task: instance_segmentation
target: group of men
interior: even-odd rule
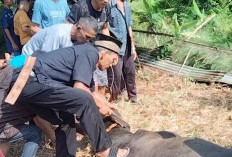
[[[56,152],[56,156],[64,157],[75,156],[77,147],[76,142],[76,131],[75,120],[79,122],[89,140],[92,147],[97,156],[102,157],[111,156],[109,157],[127,156],[130,150],[127,148],[120,149],[116,148],[111,148],[111,141],[106,132],[104,124],[101,115],[108,116],[112,114],[115,106],[106,100],[104,96],[105,87],[112,83],[112,101],[116,101],[123,88],[127,90],[129,99],[133,102],[137,102],[135,82],[135,68],[134,61],[136,54],[131,27],[132,23],[131,12],[129,4],[125,1],[121,0],[88,0],[80,0],[73,5],[65,23],[61,23],[66,15],[65,12],[53,10],[51,6],[57,3],[65,4],[63,0],[48,0],[45,2],[41,0],[36,0],[34,8],[34,12],[32,20],[31,29],[35,33],[27,43],[23,46],[22,53],[24,55],[13,58],[9,61],[4,60],[0,61],[0,80],[2,83],[0,86],[0,147],[2,155],[5,155],[7,151],[6,143],[10,143],[24,139],[26,140],[23,151],[22,156],[25,157],[35,156],[41,139],[41,130],[35,126],[29,125],[25,125],[24,123],[34,118],[35,122],[40,123],[46,121],[52,124],[60,126],[55,130]],[[24,88],[16,102],[13,106],[3,102],[10,91],[22,69],[26,57],[31,55],[36,57],[36,63]],[[40,127],[46,133],[47,126],[42,124]],[[61,19],[60,24],[47,24]],[[126,85],[121,84],[123,78]],[[110,66],[114,70],[108,70]]]

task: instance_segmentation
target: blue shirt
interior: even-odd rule
[[[14,17],[13,14],[12,10],[7,8],[4,8],[1,16],[1,23],[2,27],[5,40],[6,44],[7,50],[9,53],[14,52],[12,45],[4,30],[4,29],[8,29],[14,41],[17,45],[19,48],[20,49],[21,49],[21,45],[20,42],[19,37],[15,35],[14,31],[13,18]]]
[[[32,18],[32,22],[39,24],[42,29],[53,25],[55,24],[64,23],[67,18],[68,14],[69,16],[70,11],[69,7],[67,3],[67,0],[59,0],[56,2],[52,0],[36,0],[34,6],[33,14]]]
[[[109,2],[111,9],[111,18],[109,22],[110,27],[109,28],[111,32],[115,35],[115,37],[123,43],[120,51],[120,55],[124,56],[127,44],[127,35],[129,35],[129,28],[132,24],[132,22],[131,9],[127,1],[122,2],[124,3],[125,14],[122,13],[119,6],[117,5],[116,0],[112,0]]]

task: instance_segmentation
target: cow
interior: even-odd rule
[[[117,113],[115,118],[114,116],[105,118],[104,121],[107,129],[109,127],[108,133],[111,138],[114,147],[121,148],[126,148],[126,147],[130,148],[130,152],[128,157],[232,157],[232,149],[228,149],[199,138],[185,137],[181,137],[171,132],[166,131],[150,132],[152,131],[139,130],[134,133],[130,132],[129,126],[126,122],[122,120],[119,113]],[[116,120],[117,124],[114,124]]]

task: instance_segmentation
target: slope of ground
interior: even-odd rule
[[[221,85],[211,84],[213,85],[199,84],[191,82],[186,78],[181,78],[153,69],[146,67],[143,69],[137,71],[137,85],[139,98],[143,101],[143,105],[138,106],[132,105],[122,97],[118,105],[121,113],[125,120],[130,124],[132,133],[139,129],[144,129],[152,131],[159,131],[163,130],[175,132],[181,136],[198,137],[226,147],[232,148],[232,89]],[[40,149],[38,157],[54,157],[54,150],[50,149],[46,146],[44,146]],[[89,146],[77,152],[77,157],[83,157],[92,156],[90,148]],[[11,150],[8,156],[11,157],[16,157],[20,153],[18,148],[14,147]]]

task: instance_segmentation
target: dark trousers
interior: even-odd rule
[[[124,56],[119,56],[119,60],[117,64],[118,65],[113,66],[113,72],[111,68],[108,69],[108,76],[109,86],[111,86],[112,84],[112,98],[113,100],[117,100],[118,96],[125,85],[128,94],[128,98],[131,99],[136,99],[137,97],[136,91],[135,76],[135,69],[134,56],[130,53],[128,51],[128,49],[127,49]],[[113,84],[112,83],[113,81]]]
[[[30,77],[18,100],[18,103],[25,104],[27,108],[31,110],[46,120],[47,120],[53,124],[60,124],[56,131],[56,157],[74,157],[77,151],[75,122],[73,116],[75,114],[80,123],[89,139],[91,145],[94,151],[97,152],[102,151],[110,147],[112,143],[107,133],[101,116],[92,96],[88,93],[82,90],[66,86],[58,86],[54,87],[43,84],[38,82],[34,77]]]

